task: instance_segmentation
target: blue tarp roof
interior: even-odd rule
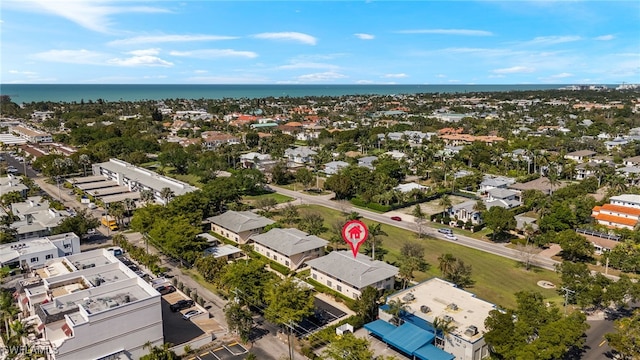
[[[442,350],[438,348],[432,344],[429,344],[418,349],[413,353],[416,357],[422,360],[454,360],[455,356]]]
[[[424,330],[419,327],[408,322],[405,322],[404,324],[396,328],[383,337],[384,341],[409,355],[413,354],[413,352],[424,345],[432,342],[436,335]]]
[[[395,326],[383,320],[379,319],[364,325],[364,328],[370,332],[383,339],[387,334],[396,329]]]

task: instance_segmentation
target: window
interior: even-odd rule
[[[336,286],[337,291],[340,291],[338,292],[342,291],[342,287],[339,285]]]
[[[277,260],[277,254],[274,254],[273,257],[274,260]]]
[[[332,285],[331,281],[327,280],[327,286],[329,287],[333,286]]]
[[[53,255],[51,254],[47,254],[49,255],[46,255],[45,259],[48,260],[48,259],[52,259],[53,257]]]
[[[285,266],[289,266],[290,264],[288,260],[285,261]]]
[[[64,244],[64,248],[67,249],[65,248],[70,248],[71,246],[71,244]]]
[[[312,276],[313,279],[316,280],[317,280],[317,274],[314,273]]]
[[[39,260],[39,258],[38,257],[34,257],[30,259],[31,264],[32,263],[40,261]]]

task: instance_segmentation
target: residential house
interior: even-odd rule
[[[446,212],[453,221],[462,221],[466,223],[470,222],[475,225],[481,224],[483,221],[481,217],[481,212],[477,209],[477,201],[473,200],[470,200],[462,203],[456,204],[445,210]]]
[[[201,134],[203,147],[207,150],[212,150],[217,148],[223,145],[229,145],[240,144],[240,139],[235,136],[230,134],[213,131],[206,131]]]
[[[375,169],[373,163],[378,160],[378,157],[374,156],[367,156],[358,159],[358,166],[363,167],[365,167],[371,170]]]
[[[416,190],[424,192],[428,190],[430,188],[429,187],[413,182],[409,182],[411,183],[400,184],[393,189],[396,190],[402,193],[409,193],[412,191]]]
[[[305,262],[319,257],[324,255],[324,249],[328,242],[314,235],[292,228],[283,229],[279,228],[275,228],[265,233],[250,236],[249,240],[254,245],[254,250],[260,254],[285,266],[291,270],[296,270],[302,267]]]
[[[342,161],[333,161],[328,163],[324,164],[324,171],[326,175],[332,175],[337,174],[340,170],[349,166],[350,164],[346,162]]]
[[[264,227],[274,223],[274,221],[249,211],[231,211],[231,210],[222,214],[208,218],[207,221],[211,223],[211,230],[215,233],[235,242],[241,244],[246,244],[250,236],[261,233],[264,229]]]
[[[70,216],[69,212],[65,210],[57,210],[50,207],[49,201],[45,200],[41,196],[28,197],[24,202],[11,204],[11,213],[19,219],[9,226],[17,231],[16,239],[19,240],[44,237],[48,235],[66,218]]]
[[[630,167],[634,166],[635,167],[640,167],[640,156],[637,156],[633,157],[625,158],[623,161],[624,166]]]
[[[240,155],[240,163],[243,168],[252,168],[257,169],[261,171],[267,171],[271,169],[277,163],[272,158],[270,154],[262,154],[254,152],[249,153]]]
[[[11,192],[18,192],[23,198],[27,197],[28,190],[29,190],[27,186],[22,183],[22,177],[18,177],[12,174],[8,174],[8,175],[4,177],[0,177],[0,195],[7,194]]]
[[[398,273],[398,268],[382,261],[374,260],[364,254],[358,253],[355,258],[351,251],[334,251],[322,257],[307,261],[307,265],[311,268],[311,278],[315,281],[352,299],[357,299],[365,287],[370,286],[380,290],[388,290],[393,288],[395,281],[395,277]]]
[[[293,167],[310,165],[314,163],[314,157],[318,153],[309,147],[303,146],[298,146],[300,147],[285,149],[284,156],[288,163],[288,167]]]
[[[53,141],[52,135],[23,125],[19,125],[17,126],[13,126],[11,129],[12,132],[17,134],[20,137],[26,140],[31,143],[48,143]]]
[[[3,244],[0,245],[0,267],[8,266],[13,268],[19,267],[26,271],[40,268],[44,266],[45,262],[51,259],[67,256],[81,252],[80,245],[80,239],[75,233],[66,233],[40,238],[34,238]]]
[[[629,186],[636,186],[639,182],[640,184],[640,166],[627,166],[616,169],[616,172],[622,176],[627,179],[627,182]]]
[[[527,232],[527,228],[530,227],[534,232],[538,230],[539,228],[537,224],[537,218],[531,217],[524,215],[520,214],[515,216],[516,223],[516,227],[515,229],[517,233],[522,234],[526,234]]]
[[[609,141],[605,141],[604,144],[607,150],[607,151],[611,151],[615,149],[619,149],[629,143],[629,140],[620,137],[616,137],[615,139]]]
[[[565,154],[564,157],[565,159],[572,160],[578,163],[587,162],[591,158],[597,154],[595,151],[587,150],[578,150],[580,151],[576,151]]]
[[[378,319],[363,326],[368,332],[412,359],[429,360],[479,360],[490,357],[489,345],[485,342],[484,335],[487,331],[485,321],[497,306],[479,298],[474,294],[459,288],[454,284],[438,278],[433,278],[387,297],[386,304],[380,307]],[[453,329],[445,335],[436,331],[434,325],[436,320],[449,322]],[[400,302],[407,305],[396,318],[387,311],[391,302]]]
[[[522,204],[520,198],[520,193],[516,191],[504,188],[495,188],[489,189],[486,193],[486,197],[484,200],[486,208],[489,209],[494,206],[497,206],[508,209],[514,208],[519,206]]]
[[[506,189],[511,184],[515,183],[515,179],[511,178],[501,177],[497,176],[485,175],[484,180],[480,183],[478,192],[481,194],[484,194],[491,189],[500,188]]]
[[[640,220],[640,195],[630,194],[623,194],[625,195],[614,196],[610,198],[610,203],[599,206],[595,206],[592,211],[592,215],[597,223],[606,226],[610,228],[614,228],[634,230]]]
[[[542,192],[546,195],[550,195],[554,191],[567,185],[567,183],[563,182],[553,186],[547,177],[541,177],[536,179],[529,181],[525,183],[513,183],[507,186],[510,189],[516,190],[522,193],[527,190],[537,190]]]

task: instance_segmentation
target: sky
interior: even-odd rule
[[[553,1],[484,0],[478,1],[206,1],[10,0],[1,0],[0,5],[0,83],[67,84],[607,84],[640,83],[640,1],[581,1],[577,0]]]

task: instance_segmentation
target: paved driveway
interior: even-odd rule
[[[188,320],[183,320],[181,312],[172,312],[170,309],[170,305],[164,298],[161,300],[162,304],[163,330],[165,342],[175,345],[180,345],[205,333],[197,325]]]

